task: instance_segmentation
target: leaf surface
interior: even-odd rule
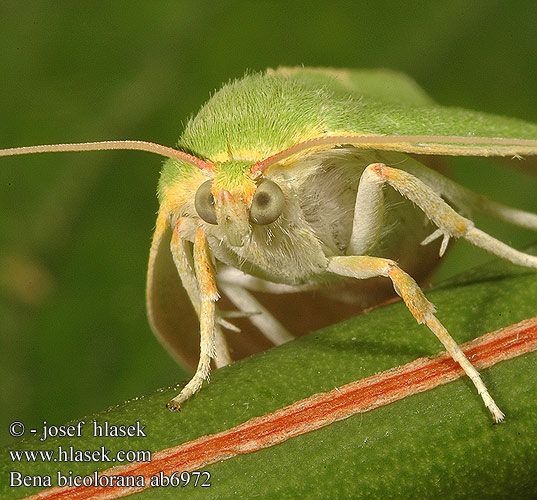
[[[537,462],[537,427],[534,420],[537,390],[537,352],[533,352],[498,364],[481,372],[485,382],[507,416],[504,424],[494,425],[470,381],[464,378],[296,437],[276,446],[232,458],[200,469],[211,473],[211,488],[187,486],[189,498],[326,498],[327,494],[335,498],[431,498],[439,495],[445,498],[518,498],[537,491],[534,473]],[[41,443],[37,437],[13,444],[9,449],[56,449],[58,445],[94,450],[103,445],[112,450],[149,449],[154,453],[206,435],[222,431],[316,394],[440,351],[440,345],[425,327],[417,326],[401,301],[372,311],[214,372],[210,383],[178,413],[169,413],[163,405],[177,390],[173,387],[85,418],[86,423],[82,438],[52,438]],[[439,307],[438,315],[459,343],[536,315],[537,283],[534,272],[495,260],[490,264],[438,285],[426,294]],[[9,470],[17,470],[27,474],[51,474],[54,482],[57,469],[83,475],[109,468],[111,463],[12,463],[5,448],[2,457],[2,498],[19,498],[37,490],[11,489],[4,483]],[[127,425],[139,421],[145,426],[146,438],[91,438],[90,420]],[[142,498],[174,498],[186,492],[170,487],[146,490],[137,494]]]

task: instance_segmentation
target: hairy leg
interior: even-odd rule
[[[173,410],[180,410],[180,405],[201,388],[204,380],[208,379],[210,368],[210,360],[217,358],[216,341],[215,303],[219,296],[217,291],[210,253],[206,237],[201,227],[197,229],[194,245],[194,269],[198,284],[200,300],[200,359],[195,374],[179,394],[168,403],[168,407]]]
[[[340,257],[333,257],[329,260],[328,271],[339,275],[362,279],[380,276],[391,278],[396,292],[400,295],[419,324],[426,324],[442,343],[448,352],[460,365],[475,385],[485,404],[492,414],[494,421],[499,422],[503,419],[504,415],[498,407],[490,395],[479,374],[450,335],[446,329],[436,317],[434,304],[429,302],[417,284],[409,275],[399,268],[395,262],[388,259],[366,256],[344,256]]]

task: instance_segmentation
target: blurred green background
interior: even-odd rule
[[[175,143],[187,118],[224,82],[243,73],[283,65],[301,65],[365,68],[385,67],[404,71],[416,79],[439,103],[498,113],[537,122],[537,3],[492,1],[374,2],[221,2],[191,1],[43,2],[3,0],[0,10],[0,147],[113,139],[146,139],[170,146]],[[19,419],[30,429],[45,420],[56,425],[174,383],[185,377],[150,332],[144,306],[146,264],[157,205],[155,193],[160,163],[159,157],[137,152],[42,155],[0,159],[0,443],[9,442],[8,423]],[[451,173],[456,180],[497,200],[528,210],[537,210],[537,181],[535,163],[467,159],[454,161]],[[447,255],[436,277],[437,281],[490,258],[462,242]],[[478,217],[478,225],[520,249],[537,238],[536,234]]]

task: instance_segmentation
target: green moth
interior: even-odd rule
[[[434,265],[426,245],[438,239],[442,241],[433,252],[443,254],[451,238],[463,237],[475,245],[519,265],[537,269],[537,257],[517,251],[476,228],[467,215],[475,209],[520,226],[537,229],[537,216],[498,204],[459,186],[419,161],[421,155],[514,156],[537,155],[537,125],[477,112],[438,106],[410,79],[394,72],[296,68],[281,68],[261,74],[249,74],[222,87],[188,123],[175,149],[141,141],[118,141],[26,147],[0,150],[0,156],[55,151],[82,151],[112,149],[138,149],[166,156],[158,189],[160,206],[150,254],[147,281],[147,305],[150,324],[158,337],[180,361],[191,363],[199,342],[199,359],[194,376],[168,406],[175,410],[201,387],[209,372],[212,359],[218,367],[232,362],[227,340],[237,336],[231,314],[216,307],[221,296],[227,300],[273,344],[281,344],[294,336],[260,301],[257,294],[280,294],[292,303],[294,294],[318,289],[332,300],[359,301],[376,294],[382,285],[367,280],[380,277],[396,290],[418,322],[427,325],[471,379],[497,423],[504,416],[488,392],[479,375],[435,315],[435,310],[412,277],[422,276]],[[185,327],[194,312],[178,307],[188,297],[199,320],[199,329]]]

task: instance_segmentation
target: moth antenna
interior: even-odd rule
[[[64,144],[43,145],[0,149],[0,156],[10,156],[51,152],[70,152],[93,151],[116,150],[134,150],[150,152],[156,154],[166,157],[180,160],[195,166],[203,170],[214,171],[214,165],[209,161],[205,161],[187,153],[165,146],[150,142],[134,140],[118,140],[116,141],[106,141]]]
[[[325,146],[336,146],[345,144],[360,145],[365,148],[372,149],[383,146],[389,149],[410,152],[427,152],[427,146],[434,145],[446,145],[445,149],[430,151],[436,154],[451,154],[475,156],[510,156],[520,157],[520,154],[526,154],[537,155],[537,140],[527,139],[452,136],[402,135],[398,136],[366,135],[350,135],[328,135],[310,139],[296,144],[254,164],[251,168],[251,173],[255,174],[263,171],[273,165],[305,150]],[[457,149],[448,145],[477,146],[495,146],[487,154],[481,153],[470,147],[466,149]]]

